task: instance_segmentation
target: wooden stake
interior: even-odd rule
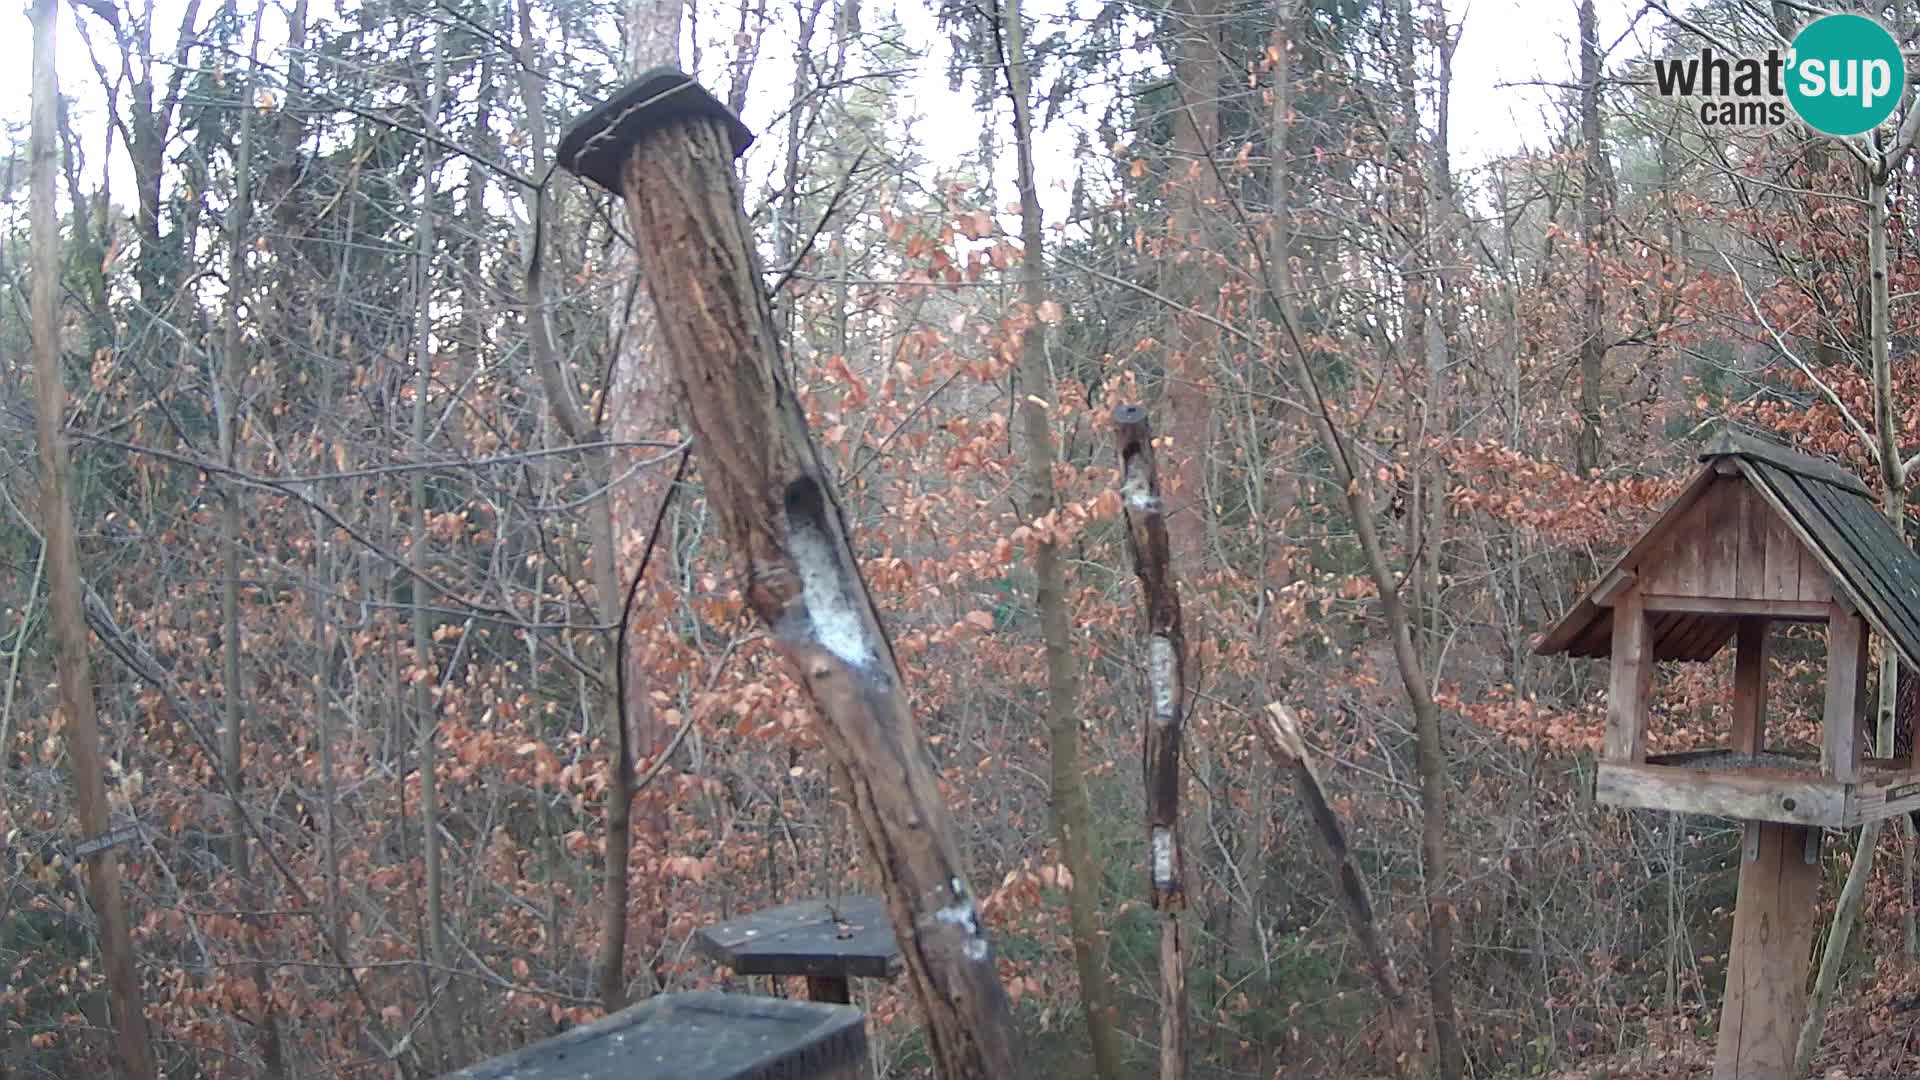
[[[1805,861],[1808,827],[1749,821],[1746,828],[1757,833],[1757,847],[1742,863],[1713,1080],[1793,1080],[1794,1051],[1806,1005],[1805,987],[1813,937],[1820,878],[1819,868]]]
[[[896,658],[852,553],[850,532],[790,385],[732,160],[752,136],[728,109],[677,69],[651,71],[576,123],[558,147],[559,164],[622,195],[638,245],[641,273],[659,311],[659,332],[695,438],[709,504],[727,542],[739,585],[823,717],[822,740],[850,779],[851,800],[883,888],[913,990],[925,1014],[929,1045],[939,1073],[948,1079],[1024,1077],[1026,1063],[947,809],[907,699]]]
[[[1122,473],[1123,505],[1133,565],[1142,587],[1150,698],[1143,738],[1143,778],[1147,799],[1148,900],[1163,914],[1160,959],[1161,991],[1161,1080],[1182,1080],[1187,1074],[1188,1014],[1181,912],[1185,908],[1184,863],[1179,827],[1180,753],[1184,722],[1186,657],[1182,616],[1176,580],[1169,565],[1169,543],[1153,451],[1149,413],[1139,405],[1121,405],[1112,414]]]

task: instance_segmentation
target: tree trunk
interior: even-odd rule
[[[1069,923],[1095,1074],[1103,1080],[1119,1080],[1122,1065],[1099,922],[1099,895],[1103,877],[1091,850],[1092,829],[1077,697],[1079,689],[1065,571],[1058,544],[1044,527],[1035,526],[1041,537],[1035,551],[1036,602],[1044,639],[1052,802],[1062,855],[1072,877],[1068,887]],[[1048,414],[1056,387],[1046,356],[1045,323],[1040,314],[1046,295],[1043,222],[1032,158],[1031,75],[1026,54],[1021,0],[1004,0],[1002,5],[1004,57],[1013,124],[1022,227],[1021,293],[1025,307],[1019,366],[1021,419],[1026,446],[1027,520],[1031,524],[1048,518],[1058,509],[1053,477],[1056,450]]]
[[[1414,635],[1414,623],[1399,592],[1400,580],[1389,562],[1379,533],[1368,479],[1356,465],[1352,446],[1334,416],[1309,359],[1309,347],[1294,315],[1287,267],[1269,264],[1266,268],[1265,292],[1282,325],[1278,351],[1309,408],[1308,421],[1326,454],[1333,481],[1342,493],[1368,575],[1377,591],[1402,687],[1414,715],[1417,743],[1416,758],[1422,816],[1422,889],[1427,918],[1427,973],[1438,1073],[1442,1080],[1457,1080],[1464,1075],[1464,1050],[1460,1040],[1453,990],[1452,954],[1453,950],[1452,908],[1445,886],[1450,860],[1447,837],[1446,758],[1440,728],[1440,715]]]
[[[244,392],[247,370],[240,310],[248,290],[247,257],[251,211],[255,109],[250,106],[262,22],[256,12],[246,79],[241,83],[233,194],[228,219],[229,245],[222,354],[224,367],[218,378],[219,438],[222,463],[229,469],[239,468],[239,440],[245,411]],[[239,585],[242,567],[240,490],[231,481],[222,486],[222,587],[223,709],[222,754],[233,821],[229,852],[243,910],[258,909],[260,896],[252,870],[242,799],[245,788],[243,765],[244,711]],[[268,1076],[279,1077],[285,1072],[277,1018],[272,1006],[269,967],[265,963],[253,966],[250,974],[260,995],[260,1044]],[[248,921],[258,931],[258,919]]]
[[[442,1063],[450,1062],[466,1038],[461,1012],[459,988],[452,976],[447,940],[437,772],[438,705],[431,691],[439,676],[434,664],[433,619],[422,583],[428,541],[426,472],[415,469],[410,480],[412,519],[407,561],[414,575],[411,616],[413,669],[409,674],[420,786],[420,816],[425,867],[427,952],[430,969],[426,982],[436,995],[443,993],[449,998],[444,1012],[431,999],[422,1005],[431,1010],[436,1038],[435,1054]],[[428,400],[432,384],[432,322],[433,262],[435,251],[434,187],[441,152],[430,144],[425,184],[417,221],[416,281],[417,317],[411,437],[414,453],[424,456],[428,427]],[[445,92],[444,42],[436,37],[431,91],[422,127],[431,135],[436,132]]]
[[[1175,154],[1168,181],[1179,189],[1171,197],[1168,244],[1162,264],[1169,279],[1162,290],[1197,310],[1212,311],[1220,300],[1220,276],[1210,263],[1215,247],[1207,238],[1207,213],[1217,211],[1224,199],[1212,157],[1219,139],[1222,68],[1221,32],[1222,14],[1219,0],[1177,0],[1171,62],[1179,101],[1173,121]],[[1171,430],[1174,501],[1166,516],[1175,562],[1197,578],[1206,552],[1206,523],[1210,514],[1206,485],[1212,408],[1207,385],[1218,347],[1213,326],[1182,311],[1173,315],[1166,365],[1166,395]]]
[[[1298,796],[1313,827],[1314,842],[1324,858],[1340,904],[1386,1007],[1398,1071],[1412,1067],[1418,1049],[1412,1036],[1416,1025],[1397,971],[1375,921],[1369,892],[1346,840],[1345,830],[1330,802],[1300,730],[1294,710],[1281,703],[1270,703],[1252,725],[1275,761],[1293,772]]]
[[[1904,538],[1907,476],[1897,445],[1890,360],[1889,229],[1889,176],[1892,164],[1868,172],[1869,353],[1877,456],[1881,469],[1883,509],[1896,531]],[[1827,1016],[1877,853],[1881,821],[1868,822],[1859,833],[1850,869],[1836,906],[1796,1050],[1795,1068],[1805,1073],[1820,1045]],[[1893,718],[1898,698],[1898,652],[1890,646],[1883,649],[1877,734],[1878,754],[1892,755]]]
[[[30,154],[31,168],[31,319],[36,403],[35,414],[41,471],[40,508],[47,567],[50,620],[75,807],[83,840],[96,840],[110,830],[110,810],[105,790],[100,733],[82,602],[82,585],[70,495],[70,454],[65,428],[66,399],[61,361],[61,318],[57,301],[62,261],[55,202],[58,89],[55,65],[57,5],[55,0],[34,0]],[[85,858],[88,899],[97,920],[101,954],[111,1000],[119,1068],[129,1080],[153,1080],[155,1073],[116,851],[103,845]]]
[[[729,545],[736,581],[821,714],[823,740],[851,779],[852,802],[888,902],[911,987],[925,1014],[930,1052],[943,1078],[1018,1078],[1025,1072],[1019,1037],[980,921],[944,798],[907,700],[898,664],[852,554],[851,535],[782,367],[776,327],[730,159],[746,139],[738,121],[706,92],[678,77],[632,87],[584,118],[561,145],[563,164],[623,193],[652,297],[701,297],[701,302],[658,305],[660,336],[695,434],[712,514]]]
[[[1579,360],[1579,426],[1575,449],[1575,468],[1582,477],[1600,466],[1602,409],[1601,390],[1606,353],[1604,287],[1600,255],[1605,246],[1611,176],[1600,112],[1602,69],[1594,0],[1580,0],[1578,12],[1580,39],[1580,117],[1583,152],[1581,221],[1584,263]]]

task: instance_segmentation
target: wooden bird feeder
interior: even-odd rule
[[[710,992],[659,995],[604,1018],[441,1078],[446,1080],[855,1080],[865,1074],[869,1050],[861,1011],[847,1006]]]
[[[856,977],[891,979],[902,971],[902,958],[884,903],[875,896],[852,895],[830,899],[808,900],[758,912],[706,927],[698,932],[695,939],[700,950],[740,975],[805,976],[812,1001],[850,1003],[850,979]]]
[[[1822,828],[1848,828],[1920,807],[1920,752],[1898,761],[1862,756],[1860,732],[1871,632],[1910,666],[1920,666],[1920,560],[1878,509],[1866,484],[1836,465],[1761,439],[1727,432],[1700,456],[1705,466],[1666,512],[1536,646],[1537,654],[1611,658],[1605,741],[1596,777],[1596,799],[1604,804],[1740,819],[1746,831],[1714,1080],[1787,1080],[1802,1018],[1819,882],[1818,855]],[[1827,672],[1820,759],[1769,751],[1766,736],[1766,648],[1773,622],[1826,623]],[[1647,753],[1648,698],[1655,661],[1709,661],[1731,640],[1735,643],[1734,695],[1726,744],[1657,755]]]

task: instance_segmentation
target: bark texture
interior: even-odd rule
[[[712,513],[728,545],[738,583],[823,717],[822,740],[849,776],[853,806],[888,903],[912,989],[924,1012],[931,1053],[943,1078],[1015,1078],[1026,1074],[1018,1036],[931,761],[909,710],[897,661],[852,554],[849,532],[784,370],[774,321],[744,212],[728,132],[712,117],[681,117],[631,147],[622,182],[646,284],[660,313],[659,334],[695,436]]]
[[[1601,450],[1602,396],[1601,389],[1607,346],[1605,338],[1605,289],[1600,256],[1605,245],[1612,177],[1601,118],[1600,101],[1602,71],[1594,0],[1580,0],[1578,15],[1580,39],[1580,118],[1583,153],[1581,220],[1585,250],[1581,312],[1579,422],[1574,463],[1582,476],[1599,466]]]

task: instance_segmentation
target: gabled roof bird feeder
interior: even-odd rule
[[[1726,432],[1701,455],[1704,467],[1663,515],[1535,647],[1540,655],[1610,658],[1606,733],[1596,779],[1596,799],[1608,805],[1727,817],[1746,822],[1739,888],[1714,1080],[1787,1080],[1805,1007],[1805,982],[1814,929],[1821,829],[1846,828],[1920,808],[1920,752],[1895,761],[1862,756],[1860,735],[1870,635],[1877,633],[1908,667],[1920,667],[1920,563],[1856,476],[1831,463],[1757,438]],[[1827,669],[1820,760],[1770,751],[1766,739],[1766,663],[1768,632],[1774,621],[1827,624]],[[1656,755],[1647,753],[1648,700],[1655,661],[1708,661],[1730,642],[1736,647],[1732,710],[1725,744]]]

